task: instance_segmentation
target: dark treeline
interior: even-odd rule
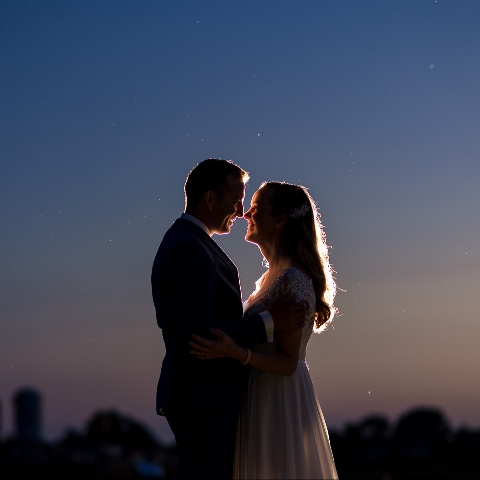
[[[347,424],[341,432],[334,431],[330,432],[331,443],[340,479],[366,479],[414,479],[459,480],[480,478],[480,465],[478,461],[480,454],[480,430],[461,428],[456,430],[452,429],[441,411],[430,407],[417,407],[400,416],[396,422],[392,423],[383,415],[370,415],[358,422]]]
[[[435,408],[423,408],[417,407],[400,416],[397,421],[392,423],[383,415],[368,416],[356,423],[349,423],[340,431],[330,430],[330,438],[340,480],[385,480],[408,479],[462,480],[480,478],[480,431],[463,428],[455,430],[451,428],[442,412]],[[106,411],[95,414],[87,424],[83,433],[72,430],[67,430],[61,440],[50,443],[29,439],[10,438],[0,443],[0,477],[5,480],[37,477],[42,474],[51,480],[60,479],[128,479],[151,478],[174,479],[176,469],[176,448],[159,443],[146,426],[115,411]]]

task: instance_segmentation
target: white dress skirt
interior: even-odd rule
[[[234,479],[244,480],[267,479],[338,479],[325,421],[309,372],[306,360],[306,347],[313,330],[313,313],[307,316],[303,331],[298,366],[293,376],[286,376],[270,373],[253,368],[250,376],[247,396],[239,419],[234,466]],[[310,278],[298,269],[290,267],[283,272],[261,296],[252,295],[245,305],[245,309],[251,313],[267,310],[274,300],[284,295],[293,293],[298,299],[307,299],[312,308],[315,297]],[[253,349],[257,351],[276,352],[276,346],[274,342],[260,345]]]

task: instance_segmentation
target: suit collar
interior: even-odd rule
[[[197,218],[192,215],[186,213],[182,213],[180,217],[193,223],[204,230],[210,237],[212,235],[210,231],[206,225],[201,221]]]

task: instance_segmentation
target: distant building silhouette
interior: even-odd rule
[[[41,395],[37,390],[30,388],[22,388],[15,394],[13,399],[15,426],[15,431],[17,439],[21,441],[42,441],[42,408]]]

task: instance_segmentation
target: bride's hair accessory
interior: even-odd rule
[[[298,208],[294,209],[290,212],[289,217],[293,218],[297,218],[304,217],[310,209],[310,207],[308,204],[304,204],[304,205]]]

